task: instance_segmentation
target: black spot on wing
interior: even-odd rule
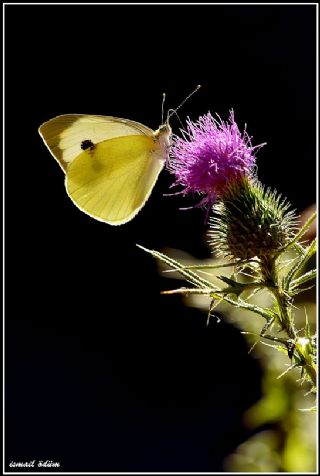
[[[93,149],[94,147],[94,145],[92,141],[88,139],[84,140],[83,140],[81,144],[81,148],[82,150]]]

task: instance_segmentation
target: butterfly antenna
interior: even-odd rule
[[[166,93],[163,93],[162,106],[162,111],[161,120],[161,124],[163,124],[164,110],[164,106],[166,95]]]
[[[177,108],[169,110],[167,120],[172,116],[172,114],[176,113],[178,109],[180,109],[191,96],[200,89],[201,85],[198,85],[183,101],[179,104]],[[171,112],[171,113],[169,112],[170,110]]]
[[[175,114],[177,117],[182,127],[183,129],[184,127],[184,125],[179,116],[177,112],[175,112],[177,111],[173,109],[169,109],[168,112],[168,118],[172,116],[171,115]]]

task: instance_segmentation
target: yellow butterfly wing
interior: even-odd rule
[[[40,126],[39,132],[50,152],[58,162],[65,173],[69,164],[82,152],[81,145],[85,140],[89,140],[94,144],[115,137],[131,135],[153,135],[153,130],[137,122],[125,119],[108,116],[82,115],[80,114],[68,114],[55,117]]]
[[[97,143],[82,152],[69,163],[66,173],[66,188],[69,195],[78,208],[98,220],[114,225],[119,225],[127,222],[133,218],[145,204],[165,163],[165,157],[158,141],[154,135],[131,135],[114,138]]]

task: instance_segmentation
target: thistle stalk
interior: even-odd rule
[[[264,255],[261,259],[261,263],[260,267],[262,276],[269,285],[269,289],[273,295],[276,302],[276,306],[278,310],[279,322],[281,328],[286,331],[289,338],[295,340],[297,336],[297,332],[295,328],[291,310],[292,308],[290,303],[291,299],[284,291],[280,284],[280,279],[277,272],[276,260],[273,256],[269,257]]]

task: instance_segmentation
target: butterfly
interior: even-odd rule
[[[109,116],[104,116],[73,114],[67,114],[55,117],[44,123],[39,128],[39,133],[52,155],[58,162],[65,174],[65,183],[67,194],[78,208],[95,219],[113,225],[120,225],[128,222],[142,209],[150,195],[159,175],[165,164],[169,154],[171,130],[169,123],[169,114],[166,122],[155,131],[135,121]]]
[[[166,121],[155,131],[140,123],[131,120],[108,116],[72,114],[60,115],[42,124],[39,128],[39,133],[52,155],[58,162],[65,174],[65,184],[68,195],[78,208],[95,219],[113,225],[119,225],[129,222],[142,209],[149,197],[156,183],[157,179],[169,156],[172,131],[169,122],[171,115],[177,111],[201,86],[197,86],[180,104],[176,109],[169,109]],[[162,118],[165,95],[164,93],[162,105]]]

